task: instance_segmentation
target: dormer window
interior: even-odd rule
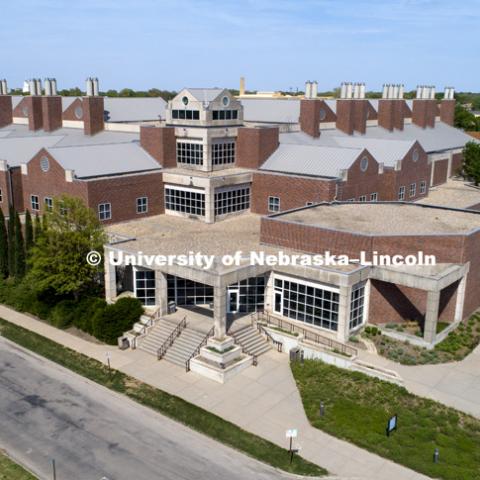
[[[183,96],[185,97],[182,97],[182,102],[185,106],[188,105],[189,101],[188,97],[187,96]]]
[[[213,110],[212,113],[212,120],[234,120],[238,118],[238,111],[236,110]]]
[[[224,106],[228,106],[230,102],[230,101],[229,97],[225,96],[222,99],[222,103]]]

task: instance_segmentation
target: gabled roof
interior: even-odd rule
[[[60,165],[66,170],[73,170],[77,178],[81,178],[85,179],[89,178],[130,173],[152,171],[161,169],[160,166],[145,150],[135,143],[120,143],[116,144],[96,145],[64,147],[54,147],[46,149]]]
[[[164,99],[160,97],[105,97],[104,102],[104,109],[106,113],[106,121],[111,122],[135,122],[165,119],[165,111],[166,103]]]
[[[364,150],[360,148],[344,148],[320,146],[308,145],[288,144],[282,143],[278,148],[266,161],[260,168],[261,170],[303,175],[318,176],[336,178],[340,176],[342,170],[348,169]]]
[[[10,167],[17,167],[27,162],[43,148],[53,146],[59,142],[64,137],[52,135],[48,137],[30,137],[0,138],[0,160],[5,160]]]
[[[221,88],[186,88],[187,91],[197,100],[201,102],[210,102],[215,100],[225,89]]]

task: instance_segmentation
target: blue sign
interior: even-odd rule
[[[387,436],[389,436],[392,431],[397,429],[398,420],[397,415],[393,415],[388,421],[386,431]]]

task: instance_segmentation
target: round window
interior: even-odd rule
[[[48,172],[50,166],[49,163],[49,159],[45,156],[43,156],[40,160],[40,166],[42,171],[44,172]]]
[[[77,119],[81,119],[83,116],[83,108],[81,106],[77,106],[74,111],[74,114]]]
[[[225,95],[222,99],[222,102],[224,106],[228,106],[230,102],[229,98],[226,96]]]
[[[321,121],[325,120],[325,119],[327,115],[326,110],[324,109],[320,109],[319,113],[319,117]]]
[[[360,167],[362,172],[365,172],[367,170],[368,166],[368,158],[366,156],[361,159]]]
[[[417,149],[415,149],[412,154],[412,158],[414,162],[418,161],[419,157],[419,153]]]
[[[182,99],[182,103],[185,105],[188,105],[189,101],[188,97],[186,96],[185,95]]]
[[[23,106],[22,110],[22,114],[25,116],[28,116],[29,111],[27,106]]]

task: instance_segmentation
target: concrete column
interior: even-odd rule
[[[215,195],[215,189],[210,182],[209,184],[205,189],[205,223],[215,223],[215,207],[214,203]]]
[[[432,187],[434,182],[434,175],[435,167],[435,163],[432,159],[431,164],[430,181],[430,187]],[[406,194],[407,196],[407,192],[406,190]]]
[[[372,280],[368,279],[365,285],[364,296],[364,307],[363,324],[364,324],[368,323],[369,317],[370,302],[371,286],[371,281]]]
[[[436,330],[437,326],[439,309],[440,291],[428,291],[427,296],[426,312],[425,316],[424,333],[423,337],[425,341],[429,343],[433,343],[436,337]]]
[[[264,299],[265,303],[264,306],[264,310],[273,313],[274,305],[274,275],[272,271],[267,273],[265,279],[266,281],[265,286]]]
[[[338,341],[343,342],[347,342],[349,338],[349,328],[351,305],[352,286],[340,286],[339,299],[338,324],[337,337]]]
[[[227,315],[226,302],[227,288],[224,286],[214,286],[214,326],[215,330],[214,334],[214,338],[219,341],[223,340],[226,336],[226,325]]]
[[[460,281],[458,285],[457,290],[455,310],[454,322],[461,322],[463,319],[464,306],[465,296],[465,291],[467,275],[464,275]]]
[[[116,273],[115,266],[111,264],[108,260],[108,256],[109,251],[106,249],[104,249],[104,265],[105,293],[105,298],[108,303],[113,303],[115,300],[117,295],[116,280]]]
[[[168,310],[168,300],[167,281],[167,277],[164,273],[159,270],[155,270],[155,303],[158,308],[159,306],[159,314],[163,315],[167,314]]]
[[[448,158],[447,176],[447,179],[451,177],[452,175],[452,170],[453,154],[451,153],[449,153]]]

